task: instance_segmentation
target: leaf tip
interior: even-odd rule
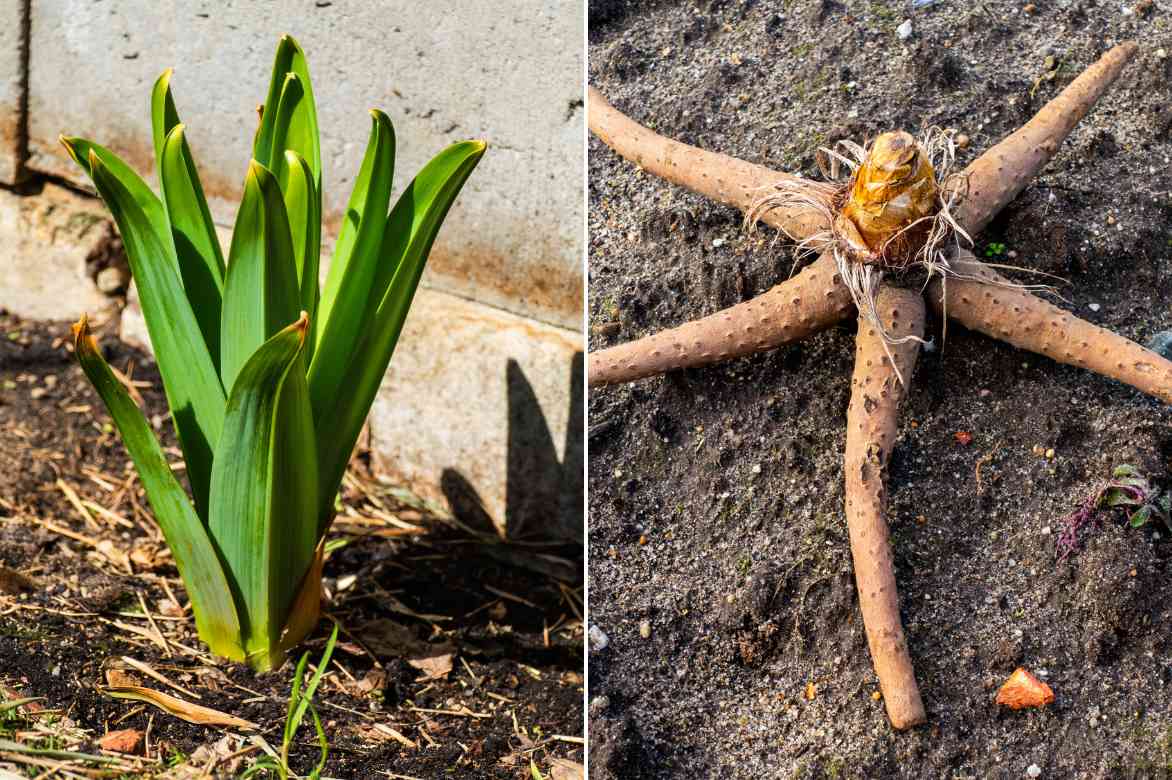
[[[71,326],[71,334],[73,338],[75,352],[80,352],[84,349],[93,352],[97,352],[97,345],[90,332],[88,321],[88,315],[83,313],[77,322]]]
[[[169,143],[173,142],[172,139],[176,142],[183,140],[185,136],[185,129],[186,127],[184,123],[176,123],[167,134],[165,141]]]
[[[69,137],[63,134],[60,134],[58,140],[66,150],[74,161],[81,165],[81,160],[78,159],[76,144],[77,138],[75,137]]]
[[[268,172],[264,165],[254,158],[249,160],[249,166],[246,178],[246,185],[250,180],[258,185],[263,178]]]

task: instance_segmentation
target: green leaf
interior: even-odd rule
[[[1100,504],[1105,507],[1128,506],[1138,506],[1140,502],[1133,498],[1131,494],[1119,488],[1108,488],[1105,492]]]
[[[335,624],[316,669],[303,691],[298,693],[296,705],[292,709],[287,721],[288,733],[290,737],[295,733],[310,705],[323,676],[328,668],[332,653],[335,647],[339,630],[337,624]]]
[[[1138,528],[1144,525],[1150,520],[1152,507],[1145,505],[1130,516],[1130,526],[1133,528]]]
[[[88,140],[76,137],[68,137],[61,135],[59,140],[77,164],[94,180],[91,159],[96,157],[114,178],[125,188],[161,239],[161,248],[177,273],[179,268],[165,206],[136,172],[112,151]]]
[[[390,360],[425,266],[429,252],[449,209],[486,149],[484,142],[466,141],[449,146],[425,166],[405,190],[388,217],[380,254],[380,264],[372,286],[372,295],[378,304],[365,324],[364,338],[349,361],[340,386],[347,390],[334,398],[328,425],[319,425],[318,444],[319,469],[321,476],[319,532],[323,534],[333,516],[333,501],[352,451]]]
[[[287,151],[283,178],[280,182],[286,204],[292,237],[296,272],[299,281],[301,309],[309,314],[311,324],[307,340],[306,362],[308,366],[313,356],[313,349],[316,338],[316,320],[319,295],[318,279],[320,258],[320,201],[313,181],[312,172],[306,160],[294,151]]]
[[[361,336],[380,256],[392,186],[395,151],[395,135],[390,121],[381,111],[371,111],[372,121],[371,134],[338,237],[319,308],[320,327],[309,379],[316,419],[321,419],[332,407],[339,392],[346,367]]]
[[[254,144],[253,157],[274,171],[284,162],[280,159],[286,148],[297,151],[308,161],[313,172],[316,191],[321,192],[321,162],[318,123],[311,81],[304,52],[292,36],[284,35],[279,41],[268,92]],[[289,73],[295,74],[303,95],[297,102],[296,110],[292,110],[285,133],[296,144],[281,148],[275,141],[281,96]]]
[[[283,198],[277,180],[255,159],[250,165],[230,247],[221,323],[221,376],[225,387],[232,387],[241,368],[261,344],[283,327],[297,318],[300,311],[300,294],[289,222]]]
[[[174,71],[168,67],[156,81],[152,90],[151,105],[152,132],[155,152],[156,166],[160,169],[165,139],[172,129],[180,122],[170,89],[170,80]]]
[[[135,465],[153,511],[174,558],[191,600],[198,631],[214,653],[242,661],[245,653],[239,642],[240,625],[231,589],[222,563],[204,525],[172,471],[148,423],[101,355],[84,318],[74,328],[75,353],[85,373],[101,397],[120,432],[124,443]]]
[[[316,151],[318,142],[316,125],[311,125],[304,118],[309,98],[306,94],[300,78],[293,71],[286,75],[274,121],[272,147],[270,154],[270,161],[266,163],[282,183],[284,182],[284,169],[287,163],[287,152],[293,152],[308,161]],[[314,182],[316,187],[318,182],[315,176]]]
[[[140,295],[141,305],[164,384],[168,402],[184,454],[196,507],[201,517],[205,517],[213,451],[220,435],[224,417],[224,390],[175,267],[171,233],[164,213],[162,230],[141,208],[141,200],[129,187],[145,187],[135,174],[123,165],[108,165],[106,156],[91,146],[86,166],[99,193],[115,218]],[[129,172],[124,180],[118,171]]]
[[[160,161],[160,182],[170,222],[174,244],[186,294],[192,306],[214,365],[219,367],[221,309],[224,285],[224,262],[219,242],[193,158],[185,137],[185,126],[180,123],[171,128],[165,140]]]
[[[1133,477],[1142,476],[1142,473],[1134,466],[1130,464],[1120,464],[1113,469],[1112,476],[1116,478]]]
[[[269,339],[245,362],[229,395],[223,436],[217,449],[212,476],[209,527],[220,548],[233,583],[236,600],[242,607],[242,629],[248,662],[257,670],[269,669],[283,660],[279,643],[286,616],[304,574],[313,559],[317,541],[316,524],[317,487],[314,478],[317,468],[313,426],[302,360],[308,321],[305,315]]]

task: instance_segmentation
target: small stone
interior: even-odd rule
[[[753,474],[759,474],[762,472],[762,468],[760,464],[754,464],[751,470]]]
[[[1030,778],[1038,778],[1042,773],[1041,768],[1036,764],[1030,764],[1026,771],[1026,775]]]
[[[1168,359],[1172,359],[1172,330],[1166,330],[1156,334],[1151,338],[1147,344],[1147,348]]]
[[[1088,307],[1091,311],[1096,312],[1100,311],[1101,305],[1097,303],[1089,303]]]
[[[724,245],[727,241],[723,238],[717,238],[712,241],[712,245],[714,248],[718,248]]]
[[[985,398],[990,397],[993,393],[988,389],[982,389],[979,393],[979,397]]]
[[[1032,3],[1025,5],[1022,9],[1024,13],[1029,14],[1033,14],[1036,10],[1036,5]]]
[[[1112,215],[1108,215],[1106,220],[1108,225],[1112,225],[1115,224],[1116,220],[1114,216]]]
[[[34,400],[38,400],[44,397],[48,393],[48,389],[41,387],[34,387],[30,392],[30,397]]]
[[[639,628],[639,632],[640,636],[644,639],[650,638],[651,634],[651,627],[650,622],[645,620],[640,623]]]
[[[1046,526],[1042,528],[1042,534],[1047,536],[1051,534],[1052,530],[1050,526]]]
[[[1052,448],[1048,448],[1045,453],[1045,457],[1048,459],[1053,459],[1055,456],[1055,450]]]
[[[597,625],[592,625],[589,630],[588,634],[590,647],[591,651],[596,652],[602,651],[609,646],[609,637]]]
[[[1160,48],[1155,52],[1155,56],[1159,59],[1166,59],[1168,55],[1166,50],[1164,48]]]
[[[882,696],[881,691],[875,690],[871,695],[872,700],[877,701],[881,700]]]
[[[956,136],[954,140],[956,147],[963,150],[967,148],[970,144],[970,137],[963,133]]]
[[[109,295],[124,291],[129,280],[127,275],[123,269],[114,266],[105,268],[98,272],[96,279],[96,284],[99,290],[105,294]]]
[[[589,709],[591,717],[597,717],[607,709],[609,708],[610,704],[609,696],[601,695],[594,698],[590,702]]]
[[[913,35],[913,27],[911,19],[907,19],[900,25],[899,25],[896,31],[900,40],[907,40]]]

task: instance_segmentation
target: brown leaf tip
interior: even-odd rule
[[[75,352],[85,347],[94,352],[97,352],[97,345],[89,329],[88,320],[88,316],[83,313],[79,320],[71,326],[71,334],[73,338]]]
[[[1039,680],[1023,667],[1018,667],[997,692],[996,703],[1016,710],[1026,708],[1042,708],[1052,703],[1055,698],[1053,691],[1047,684]]]

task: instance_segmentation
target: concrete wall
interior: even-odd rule
[[[56,140],[60,133],[85,136],[112,148],[154,182],[148,99],[153,82],[167,66],[175,69],[172,86],[218,224],[231,228],[277,38],[288,31],[307,52],[322,132],[327,249],[348,197],[369,133],[368,107],[380,107],[392,118],[397,134],[396,195],[423,164],[448,143],[467,138],[486,138],[490,148],[453,208],[435,246],[420,296],[372,419],[372,438],[389,469],[436,488],[453,469],[468,476],[494,521],[504,523],[509,481],[523,479],[494,462],[508,452],[510,410],[503,382],[510,360],[533,383],[540,415],[552,426],[559,457],[565,456],[564,423],[572,390],[568,370],[582,346],[583,3],[519,0],[498,3],[322,0],[247,2],[115,0],[29,0],[28,140],[13,156],[34,173],[50,174],[82,187],[89,185]],[[11,99],[5,85],[22,85],[18,28],[11,19],[25,0],[6,0],[0,9],[0,116]],[[11,279],[0,282],[0,306],[18,298]],[[0,183],[4,173],[5,127],[0,123]],[[461,403],[452,393],[460,386],[475,403]],[[135,333],[133,305],[127,312],[128,334]]]
[[[24,107],[22,98],[24,94],[24,47],[26,10],[23,0],[5,0],[0,5],[0,184],[13,184],[19,179],[24,155],[22,134],[23,130]]]

